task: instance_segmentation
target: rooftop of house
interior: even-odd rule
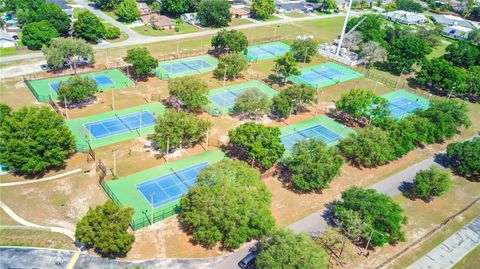
[[[230,13],[234,14],[235,15],[248,15],[251,13],[243,9],[232,7],[229,8]]]
[[[154,24],[161,26],[167,25],[171,25],[173,24],[172,19],[166,16],[157,14],[155,13],[150,13],[152,14],[148,14],[140,15],[140,19],[145,23],[151,23],[153,20]]]
[[[385,16],[391,18],[404,20],[413,22],[416,21],[420,21],[427,20],[427,18],[422,14],[404,11],[402,10],[395,10],[397,11],[393,11],[385,13],[384,14]]]

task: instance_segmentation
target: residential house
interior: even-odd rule
[[[229,10],[232,15],[232,19],[233,18],[241,19],[250,17],[250,12],[244,9],[234,7],[230,7]]]
[[[47,3],[54,3],[61,7],[61,8],[73,21],[73,7],[68,4],[66,0],[46,0]]]
[[[4,30],[0,30],[0,48],[4,48],[15,47],[16,45],[16,39],[11,35]]]
[[[181,19],[185,22],[192,25],[200,25],[200,20],[198,18],[197,13],[186,13],[181,15]]]
[[[401,10],[396,10],[390,12],[384,13],[384,17],[389,20],[408,25],[421,24],[427,23],[429,20],[422,14],[415,13]]]
[[[276,8],[279,13],[284,13],[295,12],[304,13],[308,14],[321,7],[321,4],[317,3],[310,3],[302,0],[296,1],[277,0],[276,3]]]
[[[453,26],[457,25],[468,28],[473,29],[474,27],[471,23],[458,16],[446,15],[436,15],[432,17],[433,21],[444,26]]]
[[[175,26],[172,20],[168,17],[154,13],[149,13],[151,14],[146,14],[140,15],[140,20],[147,25],[151,25],[152,27],[156,29],[163,30],[173,29],[176,27]]]
[[[467,39],[469,34],[472,30],[473,29],[465,27],[463,26],[456,25],[452,26],[448,26],[446,27],[442,30],[442,34],[449,37],[461,40],[463,40]]]

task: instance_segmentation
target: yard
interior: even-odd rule
[[[172,29],[162,30],[157,30],[152,27],[153,26],[147,25],[131,28],[135,31],[143,35],[150,36],[165,36],[181,34],[197,32],[201,31],[201,29],[195,26],[189,24],[183,23],[179,25],[178,26],[179,31],[177,32],[178,31]]]

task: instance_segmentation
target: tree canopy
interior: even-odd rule
[[[285,55],[280,57],[275,60],[275,67],[277,71],[277,74],[284,78],[284,84],[288,83],[287,82],[288,77],[292,75],[300,75],[301,73],[297,65],[298,65],[292,53],[288,51]]]
[[[454,42],[447,46],[446,50],[446,54],[444,55],[445,59],[446,59],[456,66],[468,68],[475,65],[480,65],[480,48],[463,40],[457,41],[459,42]]]
[[[64,36],[67,35],[70,28],[70,23],[71,23],[70,19],[66,13],[62,10],[60,6],[54,3],[43,3],[36,11],[35,21],[41,21],[45,20],[49,22],[58,32],[60,34]]]
[[[9,116],[11,116],[12,109],[8,105],[1,103],[0,104],[0,125],[2,124],[4,119]]]
[[[251,3],[251,8],[250,6],[252,17],[259,19],[264,20],[268,19],[275,11],[275,1],[273,0],[252,0]]]
[[[229,1],[219,0],[204,0],[199,3],[198,10],[198,15],[197,15],[201,25],[205,27],[214,27],[216,28],[228,26],[229,22],[231,22],[231,14],[229,10],[230,6]]]
[[[313,57],[317,55],[317,48],[318,44],[314,39],[308,38],[301,39],[297,38],[291,45],[291,51],[293,55],[297,62],[310,62],[312,58]]]
[[[162,0],[161,3],[161,12],[162,14],[171,16],[176,18],[185,13],[192,12],[195,10],[198,1],[190,0]]]
[[[209,248],[215,246],[217,242],[221,242],[223,247],[229,249],[237,248],[243,243],[273,231],[275,222],[270,211],[271,195],[265,185],[260,179],[260,173],[243,162],[225,159],[201,171],[197,178],[197,184],[189,189],[188,193],[181,198],[180,204],[181,208],[180,221],[189,231],[195,241]]]
[[[420,198],[426,201],[431,201],[434,196],[440,196],[447,192],[450,186],[450,176],[447,170],[442,170],[433,164],[429,169],[424,170],[420,170],[416,175],[413,181],[413,192],[415,196]]]
[[[246,117],[255,118],[267,114],[270,110],[271,105],[272,103],[268,95],[256,88],[252,88],[247,90],[240,95],[235,99],[235,103],[233,109],[234,113]]]
[[[328,147],[322,140],[315,138],[311,138],[300,141],[293,146],[291,154],[285,159],[284,164],[292,174],[291,179],[294,187],[300,190],[305,191],[320,190],[328,187],[335,176],[339,175],[341,167],[345,161],[338,151],[335,147]]]
[[[272,112],[278,116],[283,118],[288,117],[291,113],[295,114],[299,112],[307,105],[313,104],[316,99],[316,90],[311,87],[303,85],[291,85],[277,95],[273,96]]]
[[[211,45],[217,50],[220,50],[224,52],[228,51],[231,52],[241,52],[246,50],[248,46],[248,39],[244,33],[236,30],[227,30],[223,29],[214,36],[211,41]]]
[[[83,40],[82,39],[62,38],[57,38],[52,40],[48,47],[44,47],[42,51],[47,61],[48,65],[55,69],[59,69],[64,67],[64,63],[66,63],[74,70],[76,70],[76,63],[81,59],[86,58],[90,59],[91,64],[94,62],[94,55],[92,47]]]
[[[412,70],[413,65],[417,63],[421,63],[425,58],[431,51],[431,49],[424,39],[411,35],[407,35],[392,42],[387,48],[387,59],[391,70],[399,74],[404,71],[408,72]]]
[[[424,10],[421,4],[412,0],[396,0],[396,5],[398,10],[403,10],[418,13],[422,13]]]
[[[480,181],[480,138],[476,138],[471,141],[466,141],[462,143],[452,143],[447,146],[447,155],[449,159],[451,165],[455,173],[465,177],[472,180]]]
[[[118,256],[125,256],[128,251],[130,250],[135,239],[134,233],[128,233],[128,228],[131,221],[134,210],[133,208],[125,207],[119,208],[115,203],[110,200],[108,200],[105,204],[89,209],[87,213],[76,225],[75,238],[88,248],[92,248],[103,256],[115,257]]]
[[[241,149],[255,161],[259,163],[266,169],[272,167],[276,161],[280,159],[285,151],[285,149],[280,138],[281,132],[278,127],[270,127],[260,124],[249,122],[241,125],[235,129],[229,131],[230,143]]]
[[[294,234],[294,232],[288,229],[281,229],[268,236],[262,238],[259,245],[260,252],[256,260],[256,268],[260,269],[279,268],[309,268],[324,269],[328,268],[328,257],[324,249],[316,243],[305,234]]]
[[[79,13],[78,18],[74,23],[74,29],[75,35],[80,37],[88,41],[96,41],[104,37],[105,33],[105,27],[99,18],[93,13],[87,10]]]
[[[343,198],[332,206],[332,212],[333,216],[338,222],[347,227],[352,225],[349,220],[354,216],[359,217],[361,222],[360,227],[360,241],[367,242],[371,235],[371,245],[376,246],[382,246],[386,243],[394,243],[398,241],[404,241],[405,237],[401,226],[407,222],[407,218],[402,213],[402,208],[391,199],[388,195],[378,193],[375,189],[365,189],[354,186],[341,193]]]
[[[195,115],[187,112],[176,112],[172,110],[168,110],[167,112],[157,118],[157,123],[155,126],[155,132],[149,137],[155,144],[157,149],[162,152],[167,152],[167,147],[171,151],[179,147],[189,147],[201,142],[201,141],[212,124],[202,119],[195,117]]]
[[[12,170],[27,174],[34,175],[55,167],[61,167],[69,154],[73,152],[75,145],[75,139],[68,128],[64,123],[64,119],[59,115],[46,107],[24,107],[12,113],[4,118],[0,127],[0,161],[6,165]]]
[[[359,23],[365,16],[368,17],[355,29],[361,33],[362,33],[362,38],[363,42],[375,41],[385,46],[384,35],[382,28],[382,18],[378,15],[372,14],[368,14],[368,15],[364,15],[360,17],[356,17],[349,19],[348,24],[347,22],[346,32],[350,31],[353,27]]]
[[[169,81],[168,86],[169,91],[171,95],[175,96],[190,110],[194,110],[199,109],[208,104],[209,100],[206,95],[209,90],[207,83],[203,81],[198,78],[192,77],[182,77],[184,78],[179,78]]]
[[[124,0],[116,7],[115,12],[119,17],[122,20],[126,22],[132,22],[136,20],[139,16],[139,11],[137,7],[137,3],[136,0]]]
[[[241,73],[247,69],[247,63],[243,56],[239,53],[233,52],[235,53],[228,53],[220,55],[219,60],[218,66],[214,71],[214,76],[218,79],[224,79],[230,80],[238,77]],[[225,78],[224,77],[225,74]]]
[[[133,67],[135,74],[140,77],[144,77],[150,73],[158,66],[158,62],[151,54],[147,48],[134,48],[127,50],[127,54],[124,58],[124,61],[128,63],[133,65]]]
[[[467,114],[468,110],[466,104],[452,99],[446,100],[432,100],[428,108],[417,112],[416,115],[429,119],[429,120],[435,127],[432,131],[431,135],[435,142],[442,142],[446,139],[453,137],[461,126],[468,127],[472,124]]]
[[[119,5],[123,0],[92,0],[93,3],[95,3],[95,6],[100,9],[106,11],[111,11],[115,9],[115,7]]]
[[[384,47],[379,43],[375,41],[369,41],[365,43],[363,43],[360,47],[360,51],[359,55],[362,60],[367,67],[369,67],[373,64],[379,62],[384,62],[386,57],[386,51]]]
[[[348,114],[355,120],[359,122],[365,121],[369,124],[372,119],[379,118],[384,118],[390,116],[390,110],[388,109],[389,103],[386,99],[380,96],[375,95],[372,91],[361,89],[353,89],[348,92],[341,95],[340,99],[335,102],[336,108],[338,110]]]
[[[389,133],[377,127],[369,126],[362,129],[360,129],[356,135],[351,135],[344,139],[340,140],[338,146],[342,155],[356,165],[366,167],[374,167],[385,164],[394,159],[394,153],[389,141]]]
[[[77,103],[85,101],[93,97],[98,91],[98,87],[95,81],[92,80],[87,77],[83,77],[76,75],[78,76],[71,76],[68,80],[64,82],[60,82],[57,91],[58,95],[58,99],[62,101],[65,100],[72,103]]]
[[[33,22],[26,25],[22,30],[22,35],[21,39],[23,44],[32,50],[38,50],[47,45],[50,44],[51,40],[59,36],[57,30],[47,21],[41,21],[39,22]]]

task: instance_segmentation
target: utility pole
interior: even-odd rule
[[[117,149],[114,148],[112,151],[113,155],[113,166],[114,176],[117,177],[116,161],[116,153]]]
[[[350,0],[349,3],[348,7],[347,12],[343,26],[342,31],[339,42],[337,47],[336,54],[337,55],[339,55],[340,50],[342,45],[345,34],[345,32],[349,17],[352,4],[353,0]]]

